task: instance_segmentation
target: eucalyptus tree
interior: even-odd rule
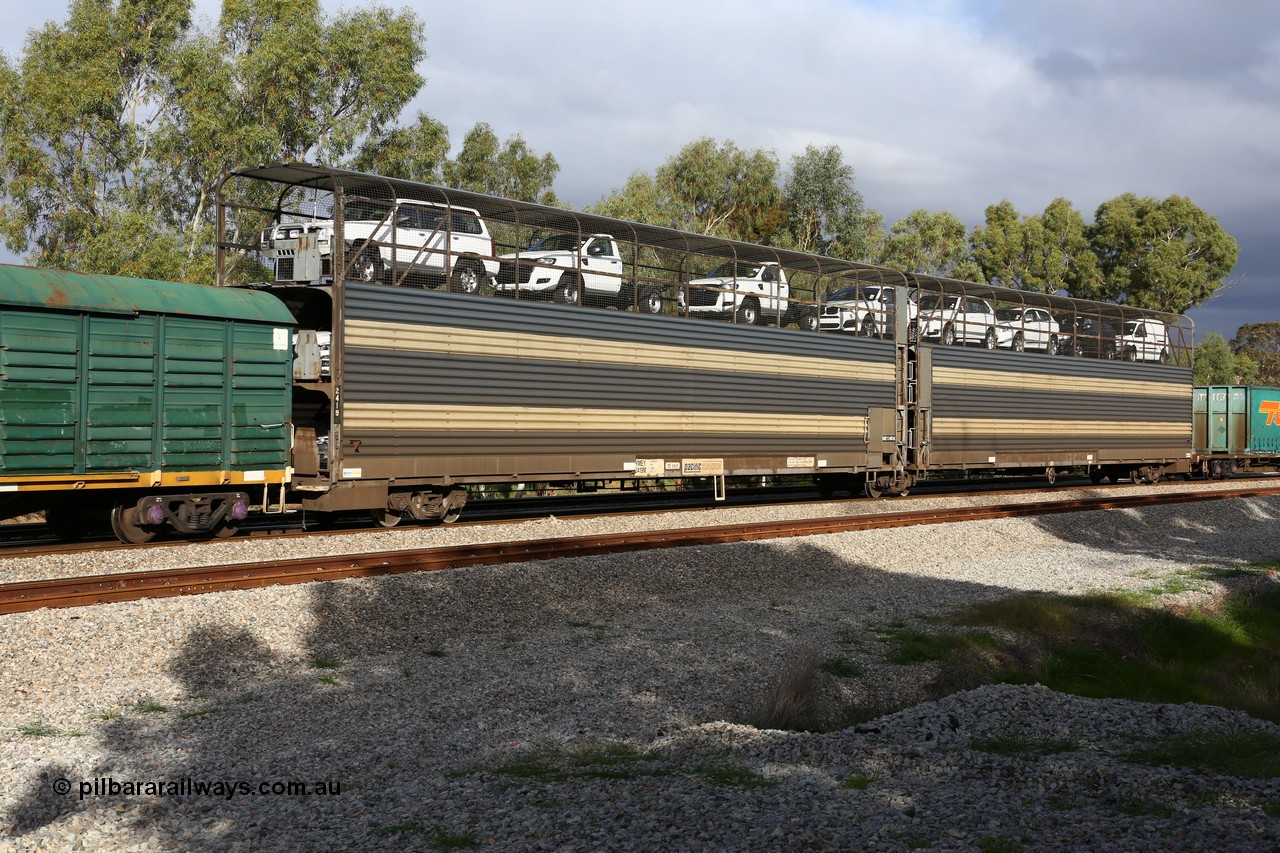
[[[901,270],[973,281],[984,281],[983,272],[972,257],[967,230],[963,222],[953,214],[945,211],[935,213],[918,208],[896,222],[891,228],[879,262]]]
[[[1233,350],[1238,356],[1247,357],[1257,363],[1259,370],[1253,381],[1272,386],[1280,386],[1280,321],[1265,321],[1241,325],[1230,343]]]
[[[1197,342],[1194,353],[1193,385],[1221,385],[1250,384],[1256,381],[1259,375],[1259,365],[1247,355],[1233,351],[1222,335],[1216,332],[1210,332]]]
[[[1077,294],[1141,307],[1181,313],[1202,303],[1224,284],[1240,253],[1237,242],[1215,219],[1184,196],[1174,195],[1162,200],[1127,193],[1100,204],[1093,223],[1087,230],[1091,246],[1098,259],[1099,276],[1096,293]]]
[[[225,0],[217,23],[206,32],[192,27],[190,0],[72,0],[66,23],[51,23],[29,34],[23,55],[15,64],[5,57],[0,77],[0,230],[9,249],[38,265],[195,281],[208,279],[212,191],[226,169],[275,160],[310,159],[340,162],[364,139],[387,128],[424,83],[415,67],[424,55],[422,25],[412,13],[374,6],[327,16],[315,0]]]

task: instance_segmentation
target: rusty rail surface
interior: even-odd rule
[[[1122,509],[1235,498],[1279,495],[1280,486],[1245,490],[1127,496],[886,513],[858,516],[795,520],[455,546],[373,554],[335,556],[223,566],[170,569],[0,584],[0,615],[46,608],[85,606],[93,604],[264,587],[280,584],[335,580],[484,565],[748,541],[964,521],[1110,509]]]

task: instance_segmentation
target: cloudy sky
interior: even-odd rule
[[[1023,214],[1039,212],[1056,196],[1067,197],[1089,220],[1099,203],[1127,191],[1149,196],[1185,195],[1215,216],[1242,246],[1229,289],[1191,314],[1200,334],[1215,330],[1230,338],[1241,323],[1280,319],[1280,5],[1269,0],[784,0],[650,0],[642,4],[499,0],[386,2],[413,9],[425,22],[428,57],[420,69],[429,81],[404,116],[424,110],[448,126],[456,146],[475,121],[487,121],[502,138],[519,131],[537,152],[552,152],[563,167],[555,190],[575,207],[594,202],[638,170],[650,171],[701,135],[775,151],[783,164],[807,145],[839,144],[868,203],[891,222],[917,207],[954,212],[971,226],[981,223],[984,207],[1008,197]],[[56,0],[9,10],[0,49],[16,58],[26,31],[48,19],[65,20],[65,4]],[[215,17],[217,0],[197,0],[197,15]]]

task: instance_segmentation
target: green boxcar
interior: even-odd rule
[[[1194,441],[1197,453],[1204,455],[1220,454],[1258,456],[1280,455],[1280,388],[1257,386],[1201,386],[1194,389],[1193,398]]]
[[[251,291],[0,265],[0,492],[243,485],[280,483],[288,479],[293,318],[285,306],[268,294]]]

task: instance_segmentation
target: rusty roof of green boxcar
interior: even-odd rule
[[[296,323],[287,308],[275,298],[265,293],[241,289],[178,283],[11,265],[0,265],[0,305],[113,314],[158,314],[183,315],[291,325]]]

